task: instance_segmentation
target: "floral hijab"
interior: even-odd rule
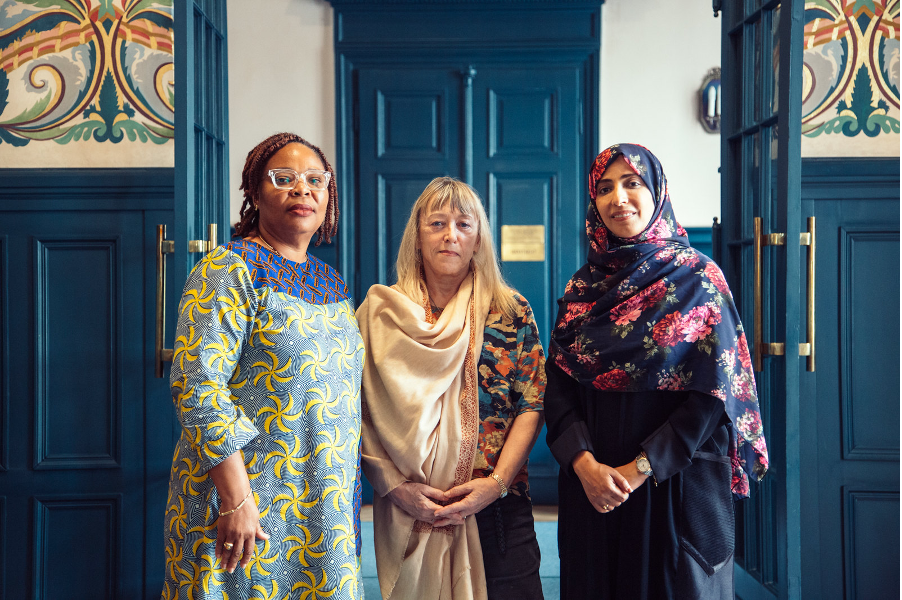
[[[597,182],[613,161],[621,155],[654,195],[655,211],[644,232],[629,239],[618,238],[605,226],[593,200],[589,204],[586,223],[589,242],[588,262],[567,283],[552,336],[549,359],[581,384],[603,391],[693,390],[720,398],[733,425],[729,451],[733,468],[731,490],[740,498],[749,494],[748,473],[760,481],[769,466],[748,345],[732,295],[719,267],[710,259],[689,246],[687,234],[675,219],[662,166],[656,157],[642,145],[618,144],[603,151],[596,159],[589,174],[589,196],[594,199]]]

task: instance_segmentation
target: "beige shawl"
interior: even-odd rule
[[[482,555],[476,519],[467,519],[465,525],[437,528],[415,519],[394,504],[386,494],[405,481],[424,483],[443,491],[470,480],[477,446],[478,428],[477,367],[490,300],[479,288],[474,276],[468,275],[457,293],[434,324],[426,291],[421,304],[413,301],[396,289],[378,285],[372,287],[356,314],[367,352],[363,375],[363,410],[362,455],[364,471],[374,488],[374,533],[378,575],[383,598],[430,600],[479,600],[487,597]]]

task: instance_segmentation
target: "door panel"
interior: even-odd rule
[[[551,247],[553,223],[552,214],[555,201],[559,196],[558,188],[559,178],[557,172],[512,173],[492,172],[488,174],[488,203],[492,214],[490,221],[493,227],[493,234],[501,249],[501,227],[505,225],[522,226],[540,225],[544,227],[545,261],[510,261],[502,262],[503,275],[510,284],[528,299],[534,313],[543,347],[547,347],[556,310],[552,311],[552,304],[556,300],[557,289],[552,283],[552,267],[554,256]]]
[[[404,228],[414,202],[433,178],[446,175],[460,176],[461,75],[452,68],[402,68],[396,69],[361,69],[358,81],[358,96],[360,125],[359,148],[359,202],[357,207],[359,218],[359,267],[355,276],[360,303],[371,285],[378,283],[388,285],[395,282],[394,265]]]
[[[806,438],[816,450],[808,461],[815,466],[816,477],[804,500],[813,512],[803,565],[803,585],[805,597],[853,599],[899,597],[899,483],[900,351],[897,334],[900,326],[898,161],[894,160],[806,160],[803,164],[802,215],[816,217],[817,242],[815,295],[816,305],[816,372],[801,372],[803,406],[811,426]]]
[[[36,377],[35,404],[36,416],[34,469],[84,469],[119,466],[120,399],[118,392],[118,313],[122,311],[118,273],[120,266],[116,239],[79,239],[69,236],[61,239],[38,237],[35,242]],[[92,286],[74,286],[71,277],[72,265],[79,265],[78,272],[92,282]],[[73,353],[73,340],[80,350]],[[78,403],[71,402],[73,397],[80,398]]]
[[[876,598],[896,598],[900,589],[898,535],[891,535],[899,531],[900,521],[900,498],[897,484],[895,490],[880,491],[859,489],[852,487],[843,487],[844,525],[843,533],[846,541],[842,557],[845,567],[842,571],[830,574],[830,579],[838,579],[837,575],[844,575],[844,587],[826,588],[836,590],[836,597],[851,600],[862,600]],[[890,532],[890,539],[874,535],[878,532]],[[841,589],[844,595],[838,594]],[[873,575],[880,572],[880,576]]]
[[[543,225],[545,234],[545,261],[502,262],[504,277],[529,300],[534,310],[542,342],[547,347],[556,312],[556,302],[569,278],[582,263],[585,257],[578,233],[584,229],[585,207],[579,177],[579,131],[580,72],[575,66],[534,66],[528,69],[510,65],[505,68],[479,67],[474,82],[474,185],[486,200],[495,238],[501,246],[501,225]]]
[[[501,261],[503,276],[531,303],[543,345],[547,349],[557,310],[556,302],[570,276],[582,264],[585,254],[579,233],[584,227],[585,206],[581,189],[579,117],[581,76],[577,66],[512,64],[505,66],[478,66],[473,83],[473,157],[473,183],[485,200],[499,255],[503,256],[502,226],[543,226],[544,261]],[[544,428],[529,457],[529,475],[532,500],[539,504],[556,504],[558,466],[545,442]]]
[[[4,212],[5,251],[23,259],[9,262],[9,280],[18,284],[0,303],[16,318],[8,320],[1,346],[16,349],[9,355],[10,397],[35,400],[9,404],[9,468],[0,474],[6,518],[5,540],[17,540],[5,557],[6,588],[9,597],[59,598],[142,597],[143,553],[124,551],[123,541],[144,539],[144,429],[141,397],[143,356],[142,318],[143,272],[129,266],[143,264],[142,212],[107,213],[54,211],[52,219],[38,212]]]

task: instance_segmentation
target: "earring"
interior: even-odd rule
[[[255,212],[258,211],[258,206],[255,202],[253,205],[253,207]]]

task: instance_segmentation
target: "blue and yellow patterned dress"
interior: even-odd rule
[[[353,307],[339,273],[310,255],[304,265],[281,258],[255,243],[242,240],[217,248],[196,265],[187,281],[180,305],[171,377],[172,393],[183,432],[174,453],[165,520],[166,568],[163,599],[359,599],[364,594],[360,576],[360,390],[364,351]],[[257,540],[257,552],[246,568],[228,574],[214,556],[219,498],[208,470],[239,449],[243,456],[267,541]]]

